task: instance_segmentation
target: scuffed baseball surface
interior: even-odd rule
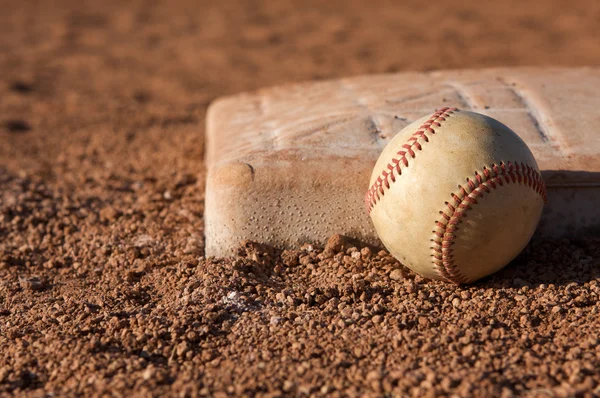
[[[445,107],[410,124],[397,134],[383,150],[374,167],[365,199],[365,204],[379,237],[387,249],[406,266],[427,277],[460,283],[472,282],[501,269],[522,251],[531,238],[538,223],[546,196],[546,189],[532,153],[523,141],[505,125],[487,116],[454,108]]]
[[[366,76],[321,82],[281,86],[221,99],[213,104],[207,116],[207,179],[205,229],[207,254],[226,255],[242,239],[251,239],[283,247],[290,247],[305,241],[323,242],[332,233],[343,233],[377,245],[378,240],[362,205],[373,166],[381,151],[395,134],[415,120],[444,106],[452,106],[488,115],[507,125],[525,141],[534,154],[548,187],[548,202],[539,227],[540,235],[556,237],[600,230],[600,207],[595,204],[600,191],[600,136],[597,132],[600,124],[600,69],[551,69],[519,68]]]

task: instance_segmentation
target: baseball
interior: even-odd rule
[[[434,113],[417,120],[398,133],[383,150],[374,168],[365,200],[366,207],[381,241],[400,262],[425,277],[459,283],[470,283],[501,269],[519,254],[530,240],[538,223],[546,197],[546,188],[535,160],[527,145],[510,129],[495,119],[477,113],[451,108],[442,108]]]

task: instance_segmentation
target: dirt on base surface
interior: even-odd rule
[[[305,247],[283,252],[243,242],[236,258],[207,259],[203,257],[203,202],[204,194],[203,129],[206,106],[218,96],[285,82],[407,70],[527,65],[600,66],[599,36],[600,2],[588,1],[497,2],[391,2],[306,2],[88,1],[21,2],[0,0],[0,339],[0,392],[31,396],[91,394],[194,396],[198,395],[433,396],[547,396],[600,395],[599,297],[600,293],[600,242],[594,238],[534,243],[507,269],[474,285],[462,287],[422,279],[402,267],[388,254],[337,238],[326,248]]]

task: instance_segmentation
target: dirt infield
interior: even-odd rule
[[[600,3],[593,1],[564,1],[442,2],[424,7],[422,2],[300,1],[296,2],[92,1],[21,2],[0,0],[0,349],[0,392],[32,396],[90,394],[195,396],[200,395],[431,396],[456,394],[462,396],[600,396],[599,298],[600,294],[600,242],[594,239],[535,243],[505,270],[472,286],[460,287],[425,280],[404,269],[386,253],[334,238],[326,248],[305,247],[283,253],[249,243],[241,244],[238,258],[203,258],[203,223],[204,199],[203,131],[206,106],[218,96],[285,82],[399,71],[525,65],[600,66]]]

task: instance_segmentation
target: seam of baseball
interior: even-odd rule
[[[445,201],[446,211],[439,211],[441,217],[436,223],[436,228],[433,232],[431,255],[434,268],[440,277],[458,284],[472,281],[461,272],[457,265],[453,260],[453,245],[459,225],[472,205],[478,204],[476,197],[483,197],[484,193],[491,193],[491,191],[512,183],[528,186],[541,196],[543,200],[547,202],[547,193],[545,184],[540,173],[533,167],[524,163],[510,162],[502,162],[498,165],[494,164],[489,168],[484,166],[481,173],[475,172],[475,178],[467,178],[465,185],[458,185],[458,190],[450,194],[451,202]]]
[[[435,127],[441,127],[441,122],[446,120],[451,114],[460,110],[456,108],[445,107],[434,112],[430,118],[416,130],[402,147],[403,149],[397,152],[398,157],[394,157],[384,168],[380,175],[370,187],[365,196],[365,207],[369,215],[373,208],[384,195],[386,189],[390,189],[390,178],[392,183],[396,181],[396,178],[402,174],[402,168],[409,167],[409,162],[408,157],[415,159],[415,150],[422,150],[422,143],[418,142],[421,137],[425,142],[429,142],[428,134],[435,134]]]

